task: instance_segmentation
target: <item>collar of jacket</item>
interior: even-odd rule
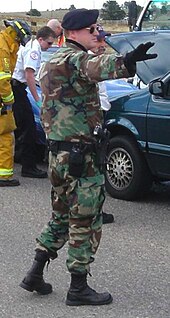
[[[87,52],[87,49],[79,43],[75,41],[70,39],[66,39],[66,43],[70,43],[73,44],[82,50],[86,52]]]

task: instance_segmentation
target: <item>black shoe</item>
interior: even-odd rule
[[[23,176],[21,177],[37,178],[46,178],[48,177],[47,172],[39,169],[35,167],[36,168],[26,168],[28,169],[22,168],[21,174]]]
[[[20,184],[20,183],[18,179],[1,179],[0,182],[0,187],[5,187],[8,186],[6,187],[19,186]]]
[[[20,284],[19,286],[28,291],[31,292],[35,291],[40,294],[45,295],[52,293],[52,285],[48,283],[45,282],[43,278],[43,274],[44,268],[47,262],[48,262],[49,265],[50,259],[49,261],[49,256],[48,252],[39,250],[37,250],[36,253],[32,266],[23,280]]]
[[[70,288],[67,294],[66,303],[66,305],[72,306],[89,305],[103,305],[111,303],[113,299],[110,293],[106,292],[102,293],[98,293],[87,285],[87,274],[83,275],[79,275],[71,274],[71,283]]]
[[[110,293],[106,292],[102,293],[98,293],[94,290],[88,286],[86,288],[81,291],[79,289],[78,293],[77,291],[69,290],[67,294],[66,305],[72,306],[91,305],[101,305],[110,304],[113,300],[113,299]]]
[[[102,212],[103,222],[103,224],[113,223],[114,221],[114,216],[112,214],[108,214],[104,212]]]
[[[48,283],[47,283],[43,280],[42,276],[36,275],[32,275],[28,274],[19,285],[21,287],[26,290],[30,292],[36,291],[38,293],[42,295],[46,295],[52,293],[52,285]]]

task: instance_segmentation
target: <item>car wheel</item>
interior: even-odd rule
[[[109,147],[107,155],[107,162],[105,174],[106,178],[106,189],[109,194],[113,197],[118,199],[127,200],[134,200],[140,197],[150,189],[152,182],[152,180],[150,172],[144,158],[142,154],[138,148],[135,141],[131,137],[122,135],[122,136],[112,138],[110,141]]]

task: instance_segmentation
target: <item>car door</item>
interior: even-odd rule
[[[147,114],[147,143],[149,159],[150,164],[153,171],[160,177],[170,177],[170,101],[158,96],[151,95],[150,101]]]

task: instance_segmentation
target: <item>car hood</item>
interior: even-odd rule
[[[158,30],[154,31],[146,31],[123,33],[113,35],[106,37],[106,43],[110,46],[117,52],[123,55],[131,51],[136,48],[139,44],[149,42],[154,42],[155,44],[147,53],[157,53],[158,57],[155,59],[139,62],[137,64],[137,74],[144,84],[148,84],[152,80],[162,76],[170,70],[170,56],[169,52],[170,40],[170,30]]]

